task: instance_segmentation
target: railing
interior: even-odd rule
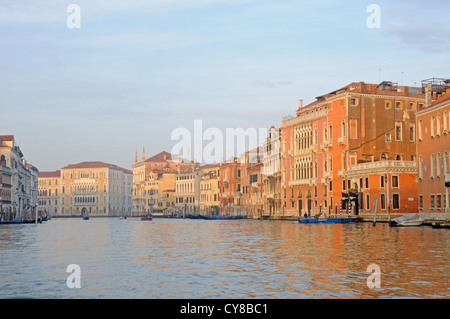
[[[315,178],[309,178],[311,179],[294,180],[289,181],[289,186],[295,186],[312,185],[317,184],[317,179]]]
[[[349,172],[351,171],[362,170],[380,168],[417,168],[417,166],[416,162],[412,161],[403,161],[391,160],[387,160],[385,161],[379,161],[362,163],[358,164],[350,165],[349,166],[347,170]]]
[[[331,139],[326,139],[328,140],[323,140],[325,141],[321,143],[320,146],[321,149],[324,149],[332,146],[332,142]]]
[[[299,116],[289,119],[283,120],[282,123],[281,127],[287,127],[299,124],[305,122],[309,122],[316,119],[324,117],[328,114],[326,109],[321,109],[323,110],[314,111],[308,114],[303,115]]]

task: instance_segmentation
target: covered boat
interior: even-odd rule
[[[306,224],[330,223],[332,224],[337,223],[348,223],[360,221],[358,217],[338,217],[330,218],[332,217],[326,218],[304,217],[306,218],[298,218],[299,223]]]
[[[393,227],[402,226],[419,226],[423,224],[424,220],[416,213],[408,213],[400,217],[394,219],[389,222],[389,225]]]

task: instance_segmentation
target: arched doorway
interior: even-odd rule
[[[298,201],[298,209],[299,217],[301,217],[302,213],[303,202],[302,198],[302,194],[301,190],[299,190],[297,199]]]
[[[84,206],[81,211],[81,216],[83,217],[87,216],[88,213],[86,208]]]
[[[306,197],[307,205],[308,215],[309,213],[310,215],[312,202],[311,197],[311,192],[308,188],[308,192]]]

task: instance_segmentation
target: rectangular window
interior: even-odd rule
[[[400,208],[399,201],[399,194],[393,194],[392,203],[392,208],[396,210],[398,210]]]
[[[380,188],[384,188],[384,179],[385,177],[384,176],[380,176]]]
[[[415,140],[415,129],[414,125],[410,125],[409,134],[409,136],[410,142],[414,142]]]
[[[366,206],[366,210],[370,210],[370,195],[368,194],[366,194],[366,198],[365,202]]]
[[[365,188],[368,189],[369,187],[369,179],[367,176],[365,179]]]
[[[350,105],[355,106],[356,104],[356,99],[355,98],[351,98],[350,101]]]
[[[435,195],[430,195],[430,209],[434,209],[435,207]]]
[[[390,109],[391,107],[391,102],[389,101],[385,101],[385,107],[386,109]]]
[[[423,195],[419,195],[419,209],[423,209]]]
[[[390,143],[392,139],[391,138],[391,133],[386,133],[385,138],[386,142],[389,143]]]
[[[392,187],[398,188],[399,187],[398,176],[392,176]]]
[[[382,193],[380,197],[380,206],[381,210],[385,210],[386,208],[386,198],[385,194]]]
[[[437,209],[441,209],[441,194],[437,194],[436,197],[436,207]]]
[[[395,140],[398,141],[402,141],[402,124],[399,122],[398,121],[395,125]]]
[[[398,101],[396,101],[395,104],[395,108],[397,109],[401,109],[402,107],[402,102]]]

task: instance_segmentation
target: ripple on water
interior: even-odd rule
[[[0,272],[10,276],[3,276],[0,288],[2,296],[29,296],[45,298],[386,298],[420,297],[444,298],[449,296],[450,262],[449,233],[425,227],[419,230],[393,230],[385,224],[378,224],[375,230],[370,223],[354,225],[302,225],[290,222],[233,221],[167,220],[163,219],[144,223],[139,220],[130,218],[126,220],[112,219],[92,219],[88,221],[69,219],[54,219],[44,224],[0,227]],[[81,266],[82,289],[68,289],[66,267],[70,264],[77,264]],[[375,291],[367,288],[368,266],[373,263],[380,266],[382,287]]]

